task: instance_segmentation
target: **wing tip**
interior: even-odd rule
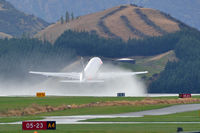
[[[29,71],[29,73],[35,73],[33,71]]]

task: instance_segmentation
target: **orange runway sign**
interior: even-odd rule
[[[36,95],[38,97],[45,97],[45,95],[46,97],[45,92],[37,92]]]

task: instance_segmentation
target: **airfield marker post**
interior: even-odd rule
[[[23,121],[22,124],[22,130],[56,130],[56,121]]]
[[[36,95],[38,97],[45,97],[46,96],[45,92],[37,92]]]

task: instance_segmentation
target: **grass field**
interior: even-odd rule
[[[76,109],[72,109],[60,111],[56,111],[52,112],[43,113],[35,115],[27,116],[18,116],[12,117],[14,116],[8,117],[4,117],[0,118],[0,123],[5,122],[13,122],[27,120],[35,120],[42,119],[44,115],[45,116],[60,116],[77,115],[86,115],[103,114],[113,114],[129,112],[143,111],[144,110],[156,109],[169,106],[170,105],[148,105],[144,106],[135,106],[137,107],[129,106],[116,106],[98,107],[92,107]]]
[[[49,131],[51,130],[45,131],[38,131],[38,133],[176,133],[177,129],[177,127],[181,127],[185,130],[183,131],[199,131],[200,129],[200,124],[100,124],[96,125],[90,124],[92,125],[57,125],[56,130]],[[22,131],[22,126],[20,125],[0,125],[0,133],[32,133],[35,131]]]
[[[123,100],[130,101],[138,101],[146,99],[143,97],[47,97],[43,98],[31,97],[0,97],[0,113],[12,109],[22,109],[22,108],[30,106],[31,104],[46,105],[56,106],[64,104],[70,105],[75,104],[85,104],[97,102],[108,101],[125,101]],[[139,105],[135,106],[131,105],[109,106],[93,107],[88,107],[80,108],[68,109],[60,111],[47,112],[34,115],[17,116],[1,117],[0,118],[0,122],[13,122],[27,120],[42,119],[44,115],[45,116],[58,116],[79,115],[84,115],[105,114],[116,114],[120,113],[133,112],[147,110],[156,109],[166,107],[171,105],[173,104],[166,104],[150,105],[146,104],[148,105]],[[177,99],[177,97],[157,97],[155,98],[150,98],[153,99]],[[199,98],[199,96],[197,96],[193,98]]]
[[[134,106],[136,107],[130,106],[114,106],[98,107],[93,107],[83,108],[67,110],[51,112],[39,114],[39,116],[53,116],[57,115],[55,116],[72,115],[87,115],[104,114],[116,114],[129,112],[133,112],[147,110],[156,109],[166,107],[171,105],[146,105],[144,106]]]
[[[158,133],[162,132],[163,133],[172,133],[177,131],[177,127],[183,127],[185,131],[195,131],[200,130],[200,124],[96,124],[92,124],[90,125],[86,124],[78,125],[57,125],[57,129],[54,131],[38,131],[38,133],[61,133],[65,132],[74,133],[122,133],[120,132],[127,133]],[[96,102],[107,101],[123,101],[121,100],[133,101],[137,100],[139,101],[145,99],[145,97],[47,97],[43,98],[29,97],[0,97],[0,112],[5,111],[11,109],[18,109],[22,108],[27,107],[32,104],[57,106],[64,104],[84,104]],[[124,106],[116,106],[94,107],[90,107],[74,109],[70,109],[61,111],[50,112],[38,114],[37,115],[14,117],[15,116],[9,117],[4,117],[0,118],[0,122],[11,122],[27,120],[41,119],[45,116],[72,115],[98,114],[110,114],[131,112],[154,109],[170,106],[170,104],[160,104],[156,105]],[[89,121],[147,121],[145,122],[152,121],[167,121],[165,122],[172,121],[200,121],[199,112],[197,111],[193,111],[191,112],[179,113],[170,115],[156,116],[146,116],[142,118],[126,118],[104,119],[94,119]],[[0,133],[30,133],[35,131],[22,131],[21,125],[0,125]],[[157,97],[151,99],[177,99],[177,97]],[[199,96],[195,96],[194,98],[199,98]]]
[[[67,105],[78,104],[76,105],[85,104],[98,102],[113,101],[122,101],[126,100],[127,101],[131,101],[142,100],[146,98],[147,97],[66,97],[68,96],[62,97],[50,96],[48,97],[41,98],[33,97],[0,97],[0,112],[9,110],[10,109],[18,109],[22,108],[27,107],[33,104],[44,105],[58,106],[61,105],[65,104]],[[155,98],[150,98],[153,99],[178,99],[178,97],[153,97]],[[200,98],[200,96],[196,96],[193,98]]]
[[[134,100],[141,100],[145,98],[139,97],[119,97],[46,97],[42,98],[32,97],[0,97],[0,112],[5,111],[6,111],[9,109],[17,109],[27,107],[31,105],[31,104],[46,105],[56,106],[64,104],[70,104],[68,105],[75,104],[85,104],[94,102],[109,101],[114,101],[129,100],[133,101]]]
[[[189,112],[186,112],[173,114],[167,115],[150,116],[138,117],[120,118],[108,118],[94,119],[86,120],[84,121],[97,122],[200,122],[200,111],[193,111]]]

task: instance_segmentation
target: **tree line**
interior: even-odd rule
[[[174,49],[175,46],[179,39],[180,34],[182,34],[182,32],[172,33],[174,34],[168,34],[164,36],[160,37],[148,37],[144,39],[131,39],[126,42],[120,39],[109,39],[103,38],[96,34],[92,32],[93,33],[85,32],[76,32],[69,30],[65,32],[56,40],[56,41],[54,45],[63,49],[74,49],[78,55],[83,56],[92,56],[113,57],[117,57],[138,56],[149,56],[159,54]]]
[[[73,12],[70,14],[67,10],[65,14],[65,20],[62,15],[60,19],[61,24],[65,23],[63,22],[67,23],[71,20],[74,20],[75,18]]]
[[[71,50],[64,50],[54,46],[47,42],[43,42],[36,39],[25,38],[15,39],[16,38],[7,40],[9,39],[0,40],[0,81],[5,80],[13,80],[22,81],[30,78],[30,76],[28,72],[32,70],[39,71],[58,71],[69,63],[74,59],[76,54]]]
[[[156,93],[199,93],[200,91],[200,69],[199,71],[200,65],[200,35],[199,31],[193,30],[189,30],[191,31],[184,32],[174,48],[174,50],[178,59],[178,61],[170,62],[168,62],[166,66],[164,71],[162,72],[161,73],[157,80],[156,80],[150,84],[149,88],[149,92]]]

